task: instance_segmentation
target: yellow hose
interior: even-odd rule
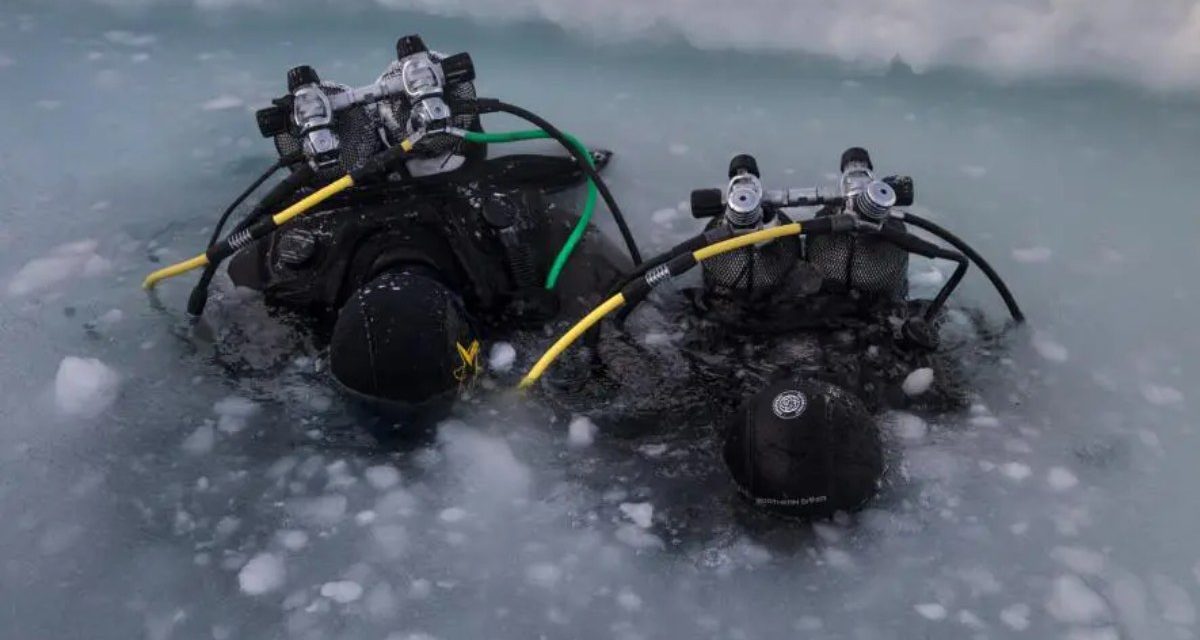
[[[346,175],[307,196],[284,210],[272,216],[272,220],[276,227],[280,226],[331,197],[353,186],[354,182],[350,175]],[[143,283],[143,289],[151,289],[160,281],[206,266],[210,262],[205,254],[201,254],[193,258],[158,270],[148,275]]]
[[[587,314],[545,352],[520,382],[519,389],[526,389],[535,383],[555,360],[580,337],[607,315],[625,304],[626,300],[622,293],[617,293]],[[791,223],[786,225],[760,230],[721,241],[694,251],[692,255],[698,263],[715,256],[737,249],[782,237],[802,234],[801,223]]]
[[[617,293],[595,308],[558,340],[545,352],[521,381],[519,385],[519,389],[525,389],[536,382],[550,365],[573,343],[589,329],[608,314],[625,304],[625,299],[622,293]]]
[[[347,174],[304,198],[282,211],[272,216],[272,220],[277,227],[282,225],[327,199],[353,186],[354,182],[351,176]]]
[[[273,224],[277,227],[304,213],[329,198],[355,185],[351,175],[347,174],[309,195],[282,211],[272,216]],[[143,282],[143,289],[150,289],[161,281],[210,264],[205,253],[188,260],[155,271],[147,276]],[[398,146],[406,153],[411,151],[415,145],[412,139],[405,139]]]
[[[183,273],[206,266],[209,262],[207,255],[203,253],[195,257],[155,271],[148,275],[144,280],[142,285],[144,289],[152,289],[156,284],[162,280],[183,274]]]
[[[704,247],[693,252],[693,256],[697,262],[701,262],[714,256],[737,249],[782,237],[801,234],[801,223],[791,223],[789,224],[761,230],[738,236]]]

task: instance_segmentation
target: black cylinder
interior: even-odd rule
[[[307,85],[319,83],[320,81],[318,74],[311,66],[305,65],[300,65],[289,70],[287,75],[288,89],[289,93],[293,93],[299,88]]]
[[[428,49],[420,36],[415,34],[399,37],[396,44],[397,59],[403,59],[413,54],[427,51]]]
[[[874,169],[870,159],[869,153],[864,148],[858,147],[850,147],[842,154],[840,163],[839,170],[844,172],[849,164],[854,163],[860,163],[865,164],[868,169],[873,171]]]
[[[475,78],[475,69],[470,54],[466,52],[462,52],[448,57],[442,60],[441,63],[446,84],[455,84],[465,82],[472,82]]]
[[[690,200],[691,210],[693,217],[698,219],[716,217],[723,214],[725,207],[722,197],[722,193],[721,189],[711,188],[709,189],[698,189],[691,192]]]
[[[896,196],[895,206],[911,206],[915,200],[915,188],[913,180],[910,176],[888,176],[881,180],[892,188]]]
[[[761,177],[759,171],[757,163],[755,158],[747,154],[740,154],[733,157],[730,163],[729,168],[728,177],[732,178],[744,172],[754,175],[756,177]]]

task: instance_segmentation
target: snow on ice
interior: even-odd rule
[[[104,38],[111,43],[131,47],[146,47],[157,43],[157,38],[154,34],[138,33],[122,30],[111,30],[104,33]]]
[[[623,515],[639,527],[646,529],[650,528],[652,524],[653,514],[654,510],[653,505],[647,502],[640,503],[623,503],[618,506]]]
[[[1041,331],[1036,331],[1032,338],[1032,344],[1034,348],[1041,357],[1051,362],[1062,363],[1068,361],[1068,352],[1066,347],[1056,341],[1047,334]]]
[[[1109,616],[1109,610],[1104,600],[1077,575],[1067,574],[1056,578],[1053,583],[1050,596],[1046,602],[1046,609],[1049,614],[1061,622],[1077,624],[1095,624],[1106,621]]]
[[[66,356],[60,363],[54,380],[54,400],[56,408],[61,415],[76,418],[94,418],[101,414],[114,403],[118,395],[120,377],[113,369],[97,359]]]
[[[1010,628],[1017,631],[1024,631],[1030,626],[1029,617],[1031,613],[1030,606],[1019,603],[1008,606],[1000,612],[999,617],[1001,621]]]
[[[527,567],[525,573],[527,582],[532,585],[546,589],[550,589],[554,588],[562,577],[562,570],[556,565],[549,563],[537,563]]]
[[[1183,393],[1176,388],[1164,385],[1148,384],[1143,384],[1141,390],[1142,394],[1146,401],[1154,405],[1161,406],[1176,405],[1182,403],[1184,399]]]
[[[363,595],[363,588],[357,582],[351,581],[335,581],[325,583],[320,587],[320,595],[341,604],[347,604],[357,600]]]
[[[1044,263],[1049,261],[1052,257],[1052,253],[1051,249],[1042,246],[1012,249],[1012,255],[1014,260],[1022,263]]]
[[[914,370],[908,374],[902,384],[902,389],[905,394],[911,397],[919,396],[927,391],[933,383],[934,377],[934,373],[932,369],[927,367],[923,367]]]
[[[228,95],[222,95],[211,99],[202,103],[200,108],[205,111],[214,111],[234,109],[244,106],[244,101],[236,96]]]
[[[111,262],[96,253],[98,241],[88,239],[57,246],[46,255],[27,262],[10,280],[7,287],[8,295],[16,297],[45,291],[67,281],[82,277],[94,277],[106,274],[111,270]]]
[[[586,416],[575,416],[568,425],[568,445],[573,448],[584,448],[589,446],[593,443],[597,428]]]
[[[365,470],[364,475],[368,483],[374,488],[381,491],[389,489],[399,483],[401,478],[400,473],[395,467],[388,465],[378,465],[369,467]]]
[[[254,596],[269,593],[279,588],[284,584],[285,576],[285,566],[283,560],[277,555],[264,552],[256,555],[242,567],[238,575],[239,586],[243,593]]]
[[[1078,485],[1078,478],[1069,470],[1063,467],[1052,467],[1047,473],[1046,481],[1052,490],[1061,492],[1069,490]]]
[[[490,348],[488,364],[490,370],[499,373],[508,373],[512,368],[516,358],[516,351],[514,346],[507,342],[497,342]]]
[[[920,615],[928,620],[939,621],[945,619],[947,612],[944,606],[937,603],[921,603],[914,606],[914,610]]]
[[[205,424],[196,428],[181,444],[182,449],[187,453],[193,455],[202,455],[211,452],[215,444],[215,432],[211,424]]]
[[[254,402],[243,397],[234,395],[222,399],[216,402],[213,407],[214,412],[218,415],[217,429],[222,432],[231,434],[236,433],[244,429],[250,418],[258,412],[259,406]]]

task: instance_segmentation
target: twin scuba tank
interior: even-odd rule
[[[857,296],[865,294],[873,298],[902,299],[907,295],[908,252],[868,233],[852,232],[810,237],[790,236],[720,255],[703,263],[703,282],[706,293],[719,297],[754,303],[821,293],[840,293]],[[724,193],[719,189],[696,190],[692,194],[692,214],[697,218],[712,218],[705,229],[725,225],[741,233],[793,222],[782,208],[817,202],[825,203],[816,216],[853,213],[863,228],[903,224],[888,217],[891,206],[912,204],[912,181],[908,178],[876,179],[868,153],[862,148],[850,148],[842,155],[838,193],[824,197],[817,189],[764,191],[756,160],[747,154],[734,157],[729,166],[729,182]]]

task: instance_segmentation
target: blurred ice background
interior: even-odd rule
[[[1197,414],[1200,233],[1195,186],[1200,149],[1200,3],[1184,0],[950,2],[689,1],[337,2],[250,0],[40,2],[8,0],[0,10],[0,622],[3,638],[780,638],[1196,638],[1200,579]],[[972,241],[1007,278],[1033,320],[995,367],[977,372],[978,403],[962,416],[889,416],[896,467],[886,490],[866,513],[807,528],[748,517],[733,498],[707,432],[672,427],[623,441],[596,434],[583,419],[564,424],[502,396],[467,407],[428,444],[387,451],[356,435],[355,418],[326,385],[313,349],[247,295],[226,289],[199,331],[181,314],[190,281],[168,283],[154,300],[136,286],[154,266],[196,253],[221,207],[271,158],[251,112],[284,90],[284,71],[305,62],[337,81],[363,85],[384,67],[397,35],[419,31],[436,49],[474,54],[481,92],[527,106],[590,142],[617,151],[609,178],[646,245],[662,248],[697,227],[680,204],[690,189],[719,183],[731,154],[751,151],[775,184],[827,183],[845,146],[867,145],[881,169],[916,177],[920,209]],[[1003,309],[976,273],[960,298],[999,319]],[[913,265],[916,279],[932,287],[943,274],[925,263]]]

